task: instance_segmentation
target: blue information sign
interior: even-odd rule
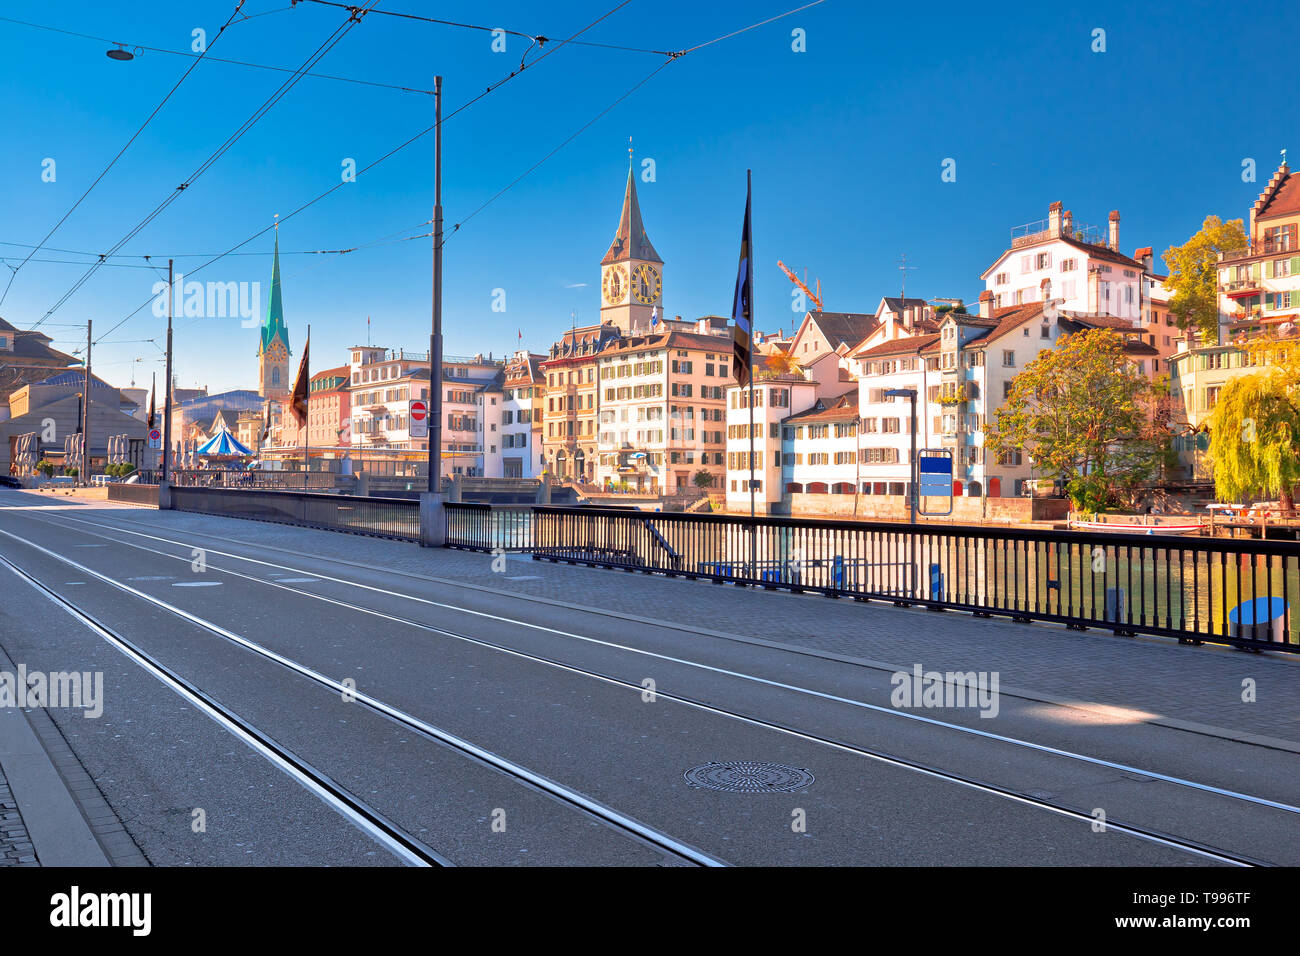
[[[946,511],[933,511],[923,507],[920,510],[922,514],[933,515],[947,515],[952,513],[953,479],[953,459],[951,451],[944,449],[928,449],[919,451],[917,465],[919,498],[936,497],[946,499]]]

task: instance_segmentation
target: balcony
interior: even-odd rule
[[[1258,292],[1261,288],[1262,280],[1255,278],[1245,278],[1231,281],[1225,284],[1223,288],[1224,293],[1231,297],[1238,297]]]

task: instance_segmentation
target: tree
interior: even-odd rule
[[[1261,493],[1270,497],[1278,495],[1284,511],[1294,511],[1294,488],[1300,481],[1300,405],[1297,401],[1296,379],[1283,369],[1272,369],[1232,379],[1224,386],[1208,420],[1210,435],[1209,455],[1213,464],[1216,496],[1221,500],[1238,500]]]
[[[706,469],[701,469],[694,473],[692,480],[696,487],[702,490],[706,488],[710,487],[714,484],[715,476]]]
[[[1216,342],[1219,317],[1218,302],[1218,273],[1219,253],[1238,254],[1245,250],[1247,243],[1241,219],[1222,222],[1217,216],[1209,215],[1204,221],[1200,230],[1183,245],[1171,247],[1162,255],[1170,274],[1164,285],[1173,295],[1168,306],[1182,329],[1193,328],[1199,330],[1204,338]]]
[[[1016,450],[1028,455],[1038,470],[1065,478],[1067,491],[1077,508],[1090,512],[1130,502],[1139,486],[1156,474],[1169,449],[1170,433],[1159,390],[1138,371],[1125,351],[1123,339],[1114,331],[1099,328],[1063,337],[1061,347],[1041,353],[1012,381],[1011,392],[986,433],[985,445],[993,455]]]
[[[798,374],[800,366],[795,356],[790,353],[777,349],[768,354],[763,361],[764,369],[759,375],[759,379],[769,379]]]

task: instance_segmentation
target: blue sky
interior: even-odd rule
[[[1272,10],[1269,22],[1211,3],[1044,5],[1023,13],[971,4],[875,5],[831,0],[678,59],[467,223],[446,245],[445,347],[448,354],[511,350],[521,329],[526,347],[543,351],[576,316],[581,324],[598,316],[598,265],[617,223],[631,135],[638,157],[655,160],[656,181],[639,184],[647,231],[665,262],[665,311],[689,317],[730,310],[746,168],[753,168],[757,325],[766,329],[792,325],[791,288],[776,259],[821,280],[828,310],[867,311],[900,287],[899,256],[909,259],[908,294],[977,298],[980,272],[1006,247],[1011,227],[1043,217],[1057,198],[1081,221],[1104,227],[1109,209],[1120,209],[1122,251],[1181,243],[1209,213],[1242,218],[1287,146],[1300,159],[1300,110],[1285,54],[1269,54],[1268,38],[1296,34],[1300,14]],[[295,353],[311,323],[314,368],[344,363],[344,347],[364,341],[369,314],[376,345],[427,349],[431,290],[429,240],[375,242],[418,232],[431,213],[433,138],[431,134],[284,223],[280,231],[286,319]],[[0,21],[5,135],[0,155],[0,242],[36,244],[98,174],[192,61],[152,50],[126,64],[105,57],[108,44]],[[427,95],[307,77],[123,251],[166,267],[166,257],[221,253],[340,181],[345,158],[364,166],[433,122]],[[26,329],[57,301],[84,269],[41,259],[87,260],[58,250],[97,253],[114,244],[213,151],[283,82],[286,74],[206,61],[200,65],[98,187],[15,279],[0,315]],[[444,124],[444,204],[449,224],[460,221],[654,70],[662,56],[589,47],[565,47]],[[517,67],[527,42],[511,36],[500,54],[487,33],[370,14],[314,70],[425,90],[443,73],[445,114]],[[111,335],[105,332],[147,299],[159,276],[138,257],[101,270],[44,325],[62,348],[78,347],[87,317],[95,321],[95,370],[116,385],[149,381],[166,323],[146,308]],[[195,27],[214,37],[234,1],[104,3],[9,0],[0,16],[144,46],[188,50]],[[634,0],[583,36],[603,43],[671,50],[687,48],[798,5],[797,0],[716,3]],[[213,48],[211,55],[295,68],[346,18],[344,11],[310,2],[247,0],[246,14]],[[177,373],[181,386],[255,387],[257,332],[230,318],[177,319]],[[616,0],[549,4],[383,0],[381,8],[564,38],[606,12]],[[264,312],[270,277],[270,233],[194,276],[201,281],[260,282]],[[0,256],[15,266],[29,250],[3,244]],[[1246,157],[1257,161],[1259,182],[1241,181]],[[941,182],[943,159],[956,159],[956,182]],[[365,247],[341,257],[287,253]],[[796,27],[806,32],[806,53],[791,50]],[[46,158],[55,159],[56,181],[40,179]],[[1092,52],[1096,28],[1105,29],[1106,52]],[[505,312],[492,311],[495,289],[505,289]],[[207,259],[177,258],[182,273]]]

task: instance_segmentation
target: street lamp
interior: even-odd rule
[[[910,524],[917,524],[917,515],[919,502],[916,473],[917,465],[917,401],[918,393],[915,388],[895,388],[884,390],[884,396],[890,398],[905,398],[910,401],[911,417],[911,456],[909,472],[909,502]]]

